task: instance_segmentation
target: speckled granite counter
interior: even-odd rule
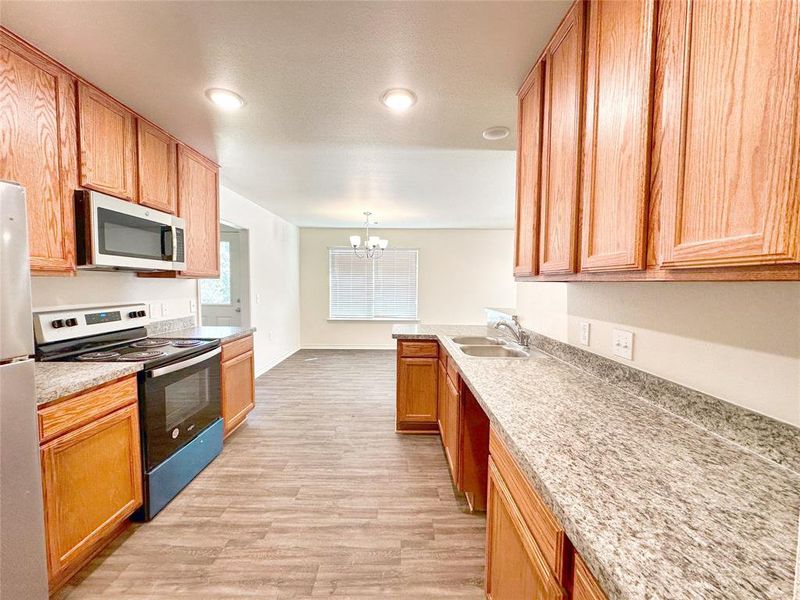
[[[143,365],[136,363],[116,363],[112,362],[102,363],[56,362],[35,362],[35,383],[37,404],[42,404],[66,396],[77,393],[139,371]]]
[[[219,339],[221,343],[225,343],[247,336],[256,331],[256,328],[250,328],[219,326],[198,326],[172,331],[168,331],[158,334],[162,337],[183,338],[210,339]]]
[[[466,382],[534,486],[542,496],[611,599],[650,600],[776,599],[792,598],[794,586],[800,503],[800,474],[765,459],[717,435],[550,355],[521,359],[476,358],[464,355],[449,337],[456,335],[487,335],[487,327],[396,325],[392,336],[401,339],[438,339],[452,356]]]

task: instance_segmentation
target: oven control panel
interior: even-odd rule
[[[64,341],[95,334],[112,332],[147,325],[150,321],[146,304],[132,304],[107,307],[95,307],[37,312],[33,314],[33,320],[36,342],[40,344],[58,341]]]

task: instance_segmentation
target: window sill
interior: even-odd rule
[[[328,318],[327,321],[330,322],[361,322],[392,323],[420,323],[419,319],[395,319],[387,318],[383,319],[353,318]]]

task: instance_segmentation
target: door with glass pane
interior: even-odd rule
[[[243,254],[242,250],[243,242],[243,231],[228,226],[222,225],[220,236],[220,276],[216,279],[208,279],[200,281],[201,303],[201,316],[203,325],[226,326],[243,326],[242,315],[243,300],[242,296]]]

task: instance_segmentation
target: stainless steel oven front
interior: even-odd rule
[[[213,349],[172,364],[140,372],[139,398],[140,418],[142,429],[144,468],[146,472],[150,472],[179,451],[219,418],[221,414],[220,385],[220,358],[221,348]]]
[[[77,247],[77,260],[79,268],[92,269],[146,271],[177,271],[185,268],[185,221],[179,217],[94,191],[78,190],[75,196]]]

